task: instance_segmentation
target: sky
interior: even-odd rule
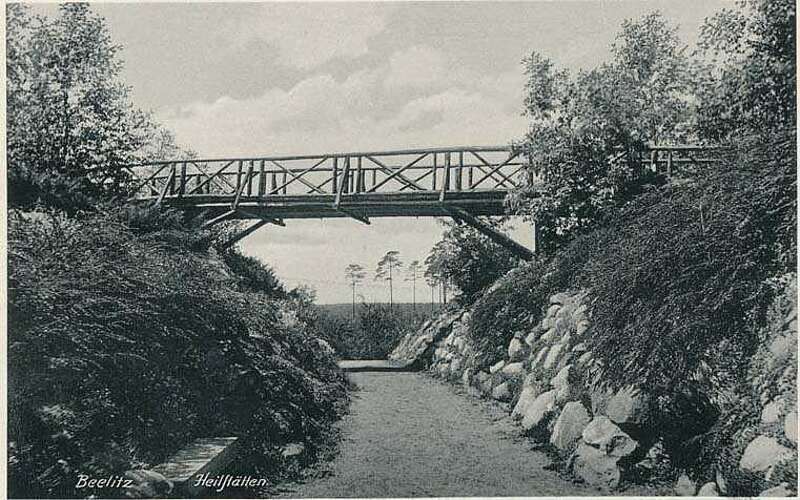
[[[123,78],[131,87],[135,105],[153,111],[158,120],[175,133],[179,142],[206,157],[242,156],[464,145],[502,145],[523,137],[527,126],[522,111],[524,77],[521,59],[535,49],[571,71],[592,67],[608,59],[610,45],[623,20],[658,10],[679,26],[680,37],[691,46],[703,19],[733,2],[716,0],[637,1],[294,3],[102,3],[92,7],[107,20],[113,41],[123,46]],[[351,296],[343,271],[349,263],[359,263],[371,272],[359,291],[368,301],[388,301],[387,284],[372,280],[372,272],[383,253],[397,249],[403,262],[422,261],[441,234],[441,226],[432,218],[373,219],[369,227],[353,220],[290,220],[285,227],[268,225],[239,243],[243,251],[270,264],[289,287],[307,283],[316,290],[319,303],[348,302]],[[514,236],[522,243],[531,244],[530,227],[517,220]],[[397,282],[394,300],[411,301],[410,283]],[[430,293],[420,285],[416,296],[425,298]],[[38,6],[45,13],[53,6]]]

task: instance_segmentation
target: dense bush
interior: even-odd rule
[[[9,220],[9,435],[10,493],[14,496],[74,496],[75,475],[78,471],[99,476],[157,462],[191,439],[201,435],[248,435],[256,467],[267,467],[263,447],[275,447],[288,440],[304,441],[312,452],[326,432],[327,424],[339,414],[346,394],[342,376],[329,352],[300,325],[285,321],[287,301],[239,288],[240,278],[207,248],[208,233],[181,228],[182,216],[174,212],[159,213],[126,208],[73,220],[57,214],[11,212]]]
[[[358,317],[354,320],[321,309],[315,328],[316,335],[328,341],[335,349],[338,356],[344,359],[385,359],[405,334],[417,329],[428,315],[401,308],[391,308],[385,304],[371,304],[363,303],[359,308]]]

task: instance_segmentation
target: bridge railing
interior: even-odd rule
[[[520,153],[508,147],[469,147],[358,153],[339,153],[320,155],[221,159],[193,159],[149,163],[126,166],[135,179],[134,196],[139,198],[162,197],[187,197],[197,195],[207,195],[253,197],[336,195],[425,191],[460,191],[509,190],[519,185],[519,175],[525,171],[525,162]]]
[[[124,167],[132,176],[134,198],[230,197],[236,198],[271,198],[324,195],[339,197],[346,195],[379,193],[508,191],[522,184],[524,175],[529,183],[535,180],[526,165],[527,159],[522,151],[506,146],[419,149],[392,151],[218,159],[188,159],[143,163]],[[708,154],[711,148],[700,146],[654,146],[640,153],[633,160],[625,152],[618,155],[611,161],[632,161],[643,168],[670,175],[689,169],[701,168],[716,160]]]

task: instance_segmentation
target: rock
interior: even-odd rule
[[[125,489],[125,496],[132,498],[151,498],[169,495],[173,488],[173,484],[162,475],[154,471],[140,469],[142,470],[129,470],[124,473],[125,478],[131,480],[131,486]]]
[[[515,337],[511,341],[508,348],[508,357],[510,362],[516,362],[521,361],[527,357],[530,351],[529,347],[521,340]]]
[[[675,496],[694,496],[696,491],[696,487],[693,481],[684,472],[678,479],[674,488]]]
[[[509,387],[508,382],[505,382],[496,386],[492,391],[492,398],[499,401],[506,402],[510,401],[513,397]]]
[[[576,335],[579,337],[583,335],[589,329],[591,325],[589,321],[587,320],[580,320],[576,325]]]
[[[757,496],[762,497],[791,497],[795,496],[794,492],[790,488],[789,483],[783,482],[778,485],[763,491]]]
[[[548,342],[548,343],[552,342],[556,339],[557,335],[557,331],[556,331],[555,327],[549,329],[543,334],[539,337],[540,342],[541,341]]]
[[[571,298],[570,294],[566,292],[560,292],[551,296],[549,300],[550,304],[556,304],[561,305],[565,304],[569,302]]]
[[[583,320],[587,319],[587,315],[588,309],[585,304],[579,304],[572,313],[573,322],[577,323]]]
[[[785,437],[790,441],[796,445],[797,443],[797,432],[798,428],[797,419],[797,414],[796,410],[793,410],[785,417],[783,426]]]
[[[608,402],[605,413],[612,421],[618,424],[642,424],[647,417],[648,413],[648,398],[637,389],[632,387],[626,387],[617,392]]]
[[[523,417],[528,406],[535,400],[538,395],[533,386],[525,385],[513,410],[512,411],[511,416],[513,420],[518,420]]]
[[[585,407],[579,402],[570,402],[565,405],[561,413],[555,423],[549,442],[561,450],[567,450],[577,441],[581,438],[583,429],[588,425],[591,419]]]
[[[607,455],[601,451],[584,443],[580,443],[576,452],[573,464],[573,472],[580,478],[584,480],[587,484],[606,491],[612,490],[618,486],[621,476],[621,472],[617,464],[618,459]]]
[[[508,363],[501,371],[502,374],[507,377],[521,377],[525,373],[524,368],[522,362],[517,362],[513,363]]]
[[[769,424],[773,423],[778,422],[783,411],[783,401],[777,400],[771,402],[765,406],[762,410],[761,417],[761,422],[764,424]]]
[[[559,343],[552,346],[549,350],[543,365],[543,369],[551,369],[555,366],[559,359],[560,354],[563,348],[562,344]]]
[[[791,450],[779,444],[777,440],[771,437],[760,435],[748,444],[740,461],[739,465],[742,470],[754,472],[765,472],[772,466],[778,463],[788,456],[792,454]]]
[[[716,484],[717,483],[711,482],[706,482],[700,489],[697,494],[698,497],[717,497],[721,496]]]
[[[555,377],[551,380],[551,384],[557,392],[557,402],[562,403],[574,399],[578,394],[578,390],[571,381],[572,365],[568,364],[561,369]]]
[[[456,378],[460,375],[462,367],[462,360],[459,358],[455,358],[452,362],[450,368],[450,376]]]
[[[526,431],[534,428],[541,424],[556,408],[556,391],[549,391],[541,394],[528,405],[523,413],[522,426]]]
[[[556,315],[561,307],[559,304],[552,304],[547,310],[545,316],[545,318],[555,318]]]
[[[723,495],[727,494],[728,490],[727,485],[729,484],[721,472],[721,471],[717,470],[715,472],[715,477],[716,483],[720,491]]]
[[[472,369],[466,368],[462,374],[461,379],[462,384],[466,387],[468,387],[471,385],[472,377]]]
[[[501,360],[490,367],[490,371],[489,369],[490,374],[494,374],[500,371],[506,365],[505,361]]]
[[[577,363],[580,365],[585,366],[589,364],[592,360],[593,359],[593,355],[592,353],[587,351],[579,357]]]
[[[583,342],[579,342],[572,348],[572,352],[576,352],[576,353],[580,352],[584,352],[587,350],[586,346]]]
[[[544,347],[539,351],[533,359],[531,363],[531,368],[539,367],[542,366],[543,361],[546,356],[549,349],[548,347]]]
[[[537,341],[540,337],[540,333],[542,332],[536,328],[535,328],[525,337],[525,341],[528,346],[533,346]]]
[[[584,442],[597,448],[610,456],[619,457],[623,457],[631,454],[637,447],[636,441],[623,431],[606,416],[600,415],[595,417],[583,431],[582,436]]]

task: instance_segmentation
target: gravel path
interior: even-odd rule
[[[345,497],[540,496],[590,495],[599,493],[595,490],[566,481],[553,472],[542,468],[551,462],[543,453],[534,451],[503,411],[493,405],[456,393],[456,389],[418,373],[378,373],[363,372],[349,374],[360,390],[355,392],[350,414],[341,422],[343,438],[338,456],[330,463],[323,464],[305,483],[284,485],[280,496],[296,498]]]

